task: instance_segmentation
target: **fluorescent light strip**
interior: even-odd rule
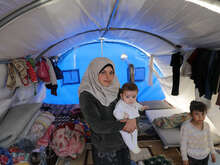
[[[202,0],[185,0],[191,2],[206,8],[215,12],[220,13],[220,6],[218,6],[218,5],[214,3],[210,3],[206,1]],[[217,1],[216,2],[217,4]]]

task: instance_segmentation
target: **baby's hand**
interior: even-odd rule
[[[149,109],[149,106],[146,106],[146,105],[141,108],[142,111],[145,110]]]

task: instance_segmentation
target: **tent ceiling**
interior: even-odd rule
[[[182,0],[140,0],[136,1],[132,0],[43,0],[15,0],[11,1],[5,0],[0,0],[0,24],[6,20],[10,15],[18,13],[20,9],[24,9],[36,3],[45,2],[39,6],[21,14],[0,28],[0,59],[8,59],[25,56],[30,54],[34,55],[38,55],[42,53],[46,53],[46,55],[57,55],[83,43],[97,40],[102,37],[113,40],[123,40],[139,47],[148,52],[156,55],[170,53],[174,48],[171,43],[184,45],[184,48],[193,47],[197,47],[220,48],[220,18],[218,14],[195,4]],[[149,34],[150,33],[161,36],[162,40]],[[106,28],[111,28],[105,33]],[[137,31],[131,31],[127,29],[133,29]],[[169,43],[162,39],[168,39]],[[142,33],[141,31],[150,32],[148,33]]]
[[[8,0],[3,1],[1,0],[0,3],[0,20],[12,13],[20,8],[21,8],[27,5],[32,3],[33,2],[37,0],[14,0],[6,1]]]

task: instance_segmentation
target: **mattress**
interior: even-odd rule
[[[164,100],[161,101],[148,101],[140,102],[140,104],[145,105],[146,105],[150,108],[148,109],[154,110],[167,109],[171,109],[174,107],[166,101]]]
[[[152,124],[152,125],[160,138],[163,144],[165,149],[169,148],[170,147],[179,147],[180,145],[180,130],[179,128],[175,128],[163,129],[156,127],[152,122],[154,119],[159,117],[166,116],[170,116],[174,114],[180,113],[182,112],[176,109],[159,109],[157,110],[149,110],[145,111],[147,117]]]
[[[152,125],[160,138],[163,144],[165,149],[169,148],[170,147],[179,147],[180,145],[180,128],[173,128],[165,129],[159,128],[152,123],[155,118],[161,117],[165,116],[164,117],[170,116],[174,114],[182,113],[184,112],[178,109],[159,109],[157,110],[149,110],[145,111],[145,113],[147,117],[152,124]],[[210,127],[212,139],[214,144],[220,144],[220,137],[218,132],[215,128],[212,122],[206,117],[206,122],[208,122]]]

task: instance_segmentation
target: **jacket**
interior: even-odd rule
[[[109,152],[119,150],[126,147],[125,143],[124,143],[120,133],[119,131],[122,130],[125,125],[126,124],[119,121],[117,121],[113,115],[113,111],[118,100],[118,99],[114,100],[109,106],[105,106],[100,103],[93,95],[86,91],[83,91],[80,95],[79,99],[80,103],[80,108],[83,115],[86,121],[89,125],[91,130],[91,143],[101,152]]]

